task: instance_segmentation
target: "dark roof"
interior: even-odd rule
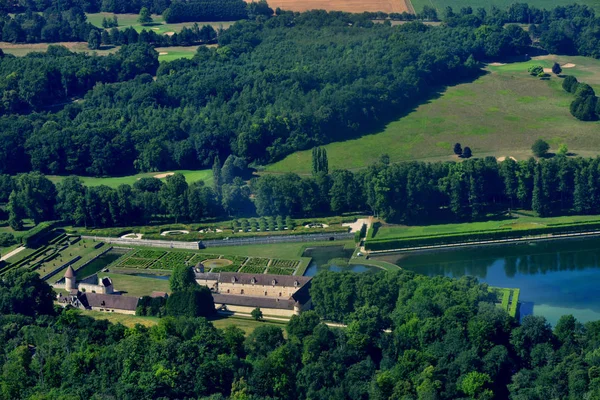
[[[155,298],[160,297],[164,297],[164,298],[168,297],[168,293],[159,291],[153,291],[150,295],[150,297]]]
[[[74,278],[75,276],[75,274],[73,268],[69,265],[67,268],[67,269],[64,276],[66,278]]]
[[[309,281],[308,283],[303,286],[291,296],[291,299],[298,302],[303,305],[307,303],[307,302],[311,300],[311,296],[310,295],[309,290],[311,286],[311,282]]]
[[[78,281],[80,283],[95,285],[99,284],[98,283],[98,278],[97,274],[93,274],[83,279]]]
[[[135,311],[136,310],[139,298],[135,297],[119,295],[113,295],[89,293],[83,293],[79,298],[82,303],[87,307],[111,308],[115,309]]]
[[[215,281],[219,280],[219,273],[195,273],[195,279],[200,280],[215,280]]]
[[[291,287],[302,287],[313,278],[309,277],[303,276],[263,274],[230,273],[224,272],[220,273],[219,282],[224,282],[231,283],[235,277],[235,283],[263,285],[272,285],[274,280],[276,286]]]
[[[255,297],[236,295],[218,294],[214,293],[213,297],[215,304],[222,304],[236,306],[257,307],[261,308],[282,309],[287,309],[292,310],[294,307],[295,301],[286,299],[263,297]]]
[[[112,280],[108,277],[103,277],[100,282],[101,285],[105,287],[113,286],[112,285]]]

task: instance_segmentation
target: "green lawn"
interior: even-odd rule
[[[482,7],[489,11],[490,7],[495,6],[501,9],[505,9],[518,1],[512,0],[411,0],[413,6],[416,12],[420,12],[423,8],[426,5],[435,7],[439,12],[443,12],[444,8],[448,6],[452,7],[454,11],[459,11],[461,7],[465,7],[470,6],[474,9]],[[521,2],[539,8],[551,9],[558,6],[564,6],[576,3],[587,5],[593,8],[598,12],[600,11],[600,3],[596,0],[529,0]]]
[[[142,173],[135,175],[120,177],[111,177],[101,178],[80,176],[81,179],[86,186],[95,186],[104,185],[115,188],[122,184],[132,185],[138,180],[143,177],[148,177],[163,176],[166,172],[153,172],[151,173]],[[213,181],[212,170],[199,170],[197,171],[181,170],[170,171],[175,172],[182,173],[185,177],[188,183],[190,183],[202,180],[208,185],[212,185]],[[48,178],[55,183],[62,181],[65,177],[63,176],[57,176],[49,175]]]
[[[545,227],[551,224],[559,224],[579,222],[587,222],[600,221],[600,216],[596,215],[588,216],[568,216],[547,218],[543,218],[526,215],[519,215],[512,213],[515,218],[509,219],[467,223],[419,226],[383,225],[376,234],[375,239],[386,239],[421,236],[438,235],[454,233],[462,233],[487,230],[505,229],[516,230]]]
[[[187,58],[191,59],[196,53],[198,46],[178,46],[176,47],[155,48],[156,51],[159,52],[159,61],[165,61],[163,62],[171,61],[182,58]]]
[[[161,279],[143,277],[110,272],[108,273],[100,273],[100,277],[106,276],[110,277],[113,282],[113,285],[116,290],[130,296],[140,296],[149,295],[154,291],[170,292],[169,281]]]
[[[380,132],[358,138],[326,145],[330,170],[363,168],[377,161],[384,151],[389,155],[392,162],[415,160],[438,161],[457,160],[452,154],[452,145],[457,142],[470,147],[476,157],[492,156],[525,159],[531,156],[530,145],[538,138],[544,138],[555,150],[561,142],[567,144],[570,151],[582,156],[594,156],[600,153],[600,122],[584,122],[576,120],[568,110],[573,96],[561,90],[562,79],[554,76],[545,81],[530,76],[527,72],[528,65],[539,64],[549,68],[555,60],[561,64],[572,63],[577,65],[573,68],[564,69],[563,73],[574,75],[600,89],[600,60],[582,57],[554,56],[543,56],[532,61],[486,68],[486,74],[473,82],[449,87],[437,98],[433,98],[406,116],[390,123]],[[281,161],[266,167],[266,172],[280,173],[287,172],[310,174],[311,150],[294,153]]]
[[[517,311],[518,305],[518,301],[520,294],[520,289],[505,288],[489,287],[490,291],[494,291],[497,293],[500,303],[496,304],[514,318],[516,318]]]
[[[309,247],[335,245],[353,245],[353,241],[328,241],[324,242],[310,242],[288,243],[268,244],[258,245],[236,246],[201,249],[200,253],[234,255],[260,257],[288,259],[297,259],[301,256],[305,249]]]
[[[110,321],[112,323],[120,323],[125,326],[132,327],[136,324],[140,324],[149,327],[157,325],[161,319],[154,317],[139,316],[114,313],[109,313],[89,310],[82,312],[82,315],[91,317],[97,319],[102,319]],[[232,325],[236,326],[244,331],[247,336],[254,331],[258,326],[265,325],[277,326],[284,329],[284,335],[286,334],[285,330],[286,324],[274,322],[259,322],[248,318],[234,317],[217,317],[210,320],[216,328],[222,329]]]
[[[116,14],[118,21],[118,29],[125,29],[129,27],[132,27],[139,32],[143,30],[154,30],[156,33],[165,34],[173,32],[178,33],[185,27],[191,28],[194,24],[194,22],[192,22],[169,24],[165,23],[160,15],[152,15],[153,23],[143,27],[138,21],[138,14]],[[112,19],[115,14],[114,13],[94,13],[86,14],[89,22],[94,25],[101,28],[103,18]],[[198,26],[210,25],[216,30],[229,28],[234,22],[216,22],[209,21],[205,22],[197,22]]]

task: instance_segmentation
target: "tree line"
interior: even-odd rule
[[[143,30],[139,33],[133,28],[120,29],[114,28],[100,32],[95,30],[91,32],[87,40],[89,49],[100,49],[102,45],[109,46],[117,46],[140,43],[150,44],[154,47],[187,46],[198,44],[207,44],[216,43],[217,33],[213,27],[209,25],[199,26],[195,23],[191,28],[183,27],[180,32],[174,33],[170,35],[159,34],[151,30]]]
[[[115,54],[104,56],[90,55],[72,52],[62,46],[50,45],[45,53],[31,53],[23,57],[1,54],[0,59],[0,87],[3,93],[0,103],[0,114],[7,117],[0,117],[0,123],[3,127],[2,137],[4,142],[3,149],[13,154],[2,160],[0,170],[6,171],[31,168],[28,161],[19,158],[24,156],[26,141],[36,139],[26,134],[36,124],[38,129],[59,132],[62,123],[40,113],[20,118],[13,115],[37,111],[42,111],[50,106],[61,103],[78,96],[83,96],[98,83],[109,83],[129,80],[141,74],[154,74],[158,67],[158,54],[146,44],[122,46]],[[44,121],[39,126],[35,121]],[[8,166],[15,162],[21,165]],[[28,127],[20,131],[24,125]],[[59,154],[54,153],[53,159]]]
[[[171,398],[236,399],[329,399],[352,400],[402,398],[457,399],[502,399],[595,398],[600,396],[599,365],[596,354],[600,345],[600,322],[581,324],[571,316],[562,316],[553,330],[543,317],[525,316],[520,324],[493,303],[498,300],[488,286],[469,276],[458,279],[420,276],[408,271],[382,272],[376,274],[320,273],[313,280],[311,293],[315,309],[294,317],[283,327],[262,323],[249,336],[233,325],[220,330],[204,318],[181,316],[162,317],[152,328],[137,324],[131,328],[87,316],[79,310],[54,308],[52,288],[34,272],[19,268],[6,274],[0,282],[0,396],[7,399],[47,397],[141,399]],[[322,323],[322,318],[344,322],[346,328],[332,328]],[[194,293],[180,277],[175,283],[183,288],[173,293]],[[193,308],[194,301],[182,305],[181,311]],[[172,309],[180,302],[168,299]]]
[[[142,178],[132,186],[122,185],[115,189],[106,186],[86,187],[78,177],[69,177],[56,185],[39,173],[21,174],[15,178],[7,175],[0,176],[0,202],[7,202],[6,211],[0,214],[0,220],[7,221],[14,229],[20,229],[26,218],[39,222],[58,219],[77,226],[100,227],[143,225],[165,219],[177,222],[198,222],[206,218],[223,217],[286,216],[299,218],[356,212],[370,212],[390,222],[419,223],[463,222],[484,219],[492,215],[501,215],[514,208],[532,210],[542,217],[572,214],[600,214],[600,159],[568,158],[564,149],[553,158],[531,159],[517,162],[511,159],[499,162],[493,157],[466,160],[460,163],[426,163],[418,162],[391,164],[380,162],[356,173],[347,170],[317,171],[313,176],[303,177],[294,174],[266,175],[248,180],[245,160],[230,156],[222,166],[217,158],[213,169],[214,185],[209,187],[201,181],[188,184],[181,173],[168,177],[165,182],[155,178]],[[544,156],[548,148],[537,144],[533,147]]]
[[[64,11],[58,11],[55,9],[50,9],[41,14],[36,12],[30,11],[21,14],[17,14],[12,17],[5,13],[0,16],[0,40],[5,42],[18,43],[39,43],[43,42],[47,43],[87,41],[91,31],[99,32],[100,29],[87,22],[87,17],[81,9],[76,8],[72,8]]]
[[[0,141],[0,152],[6,162],[0,173],[13,173],[34,170],[51,174],[111,175],[117,173],[174,169],[198,169],[211,166],[216,155],[223,161],[230,153],[256,163],[273,162],[296,150],[309,149],[317,145],[362,134],[427,98],[434,88],[460,80],[473,78],[480,73],[478,59],[526,53],[530,41],[525,31],[515,25],[509,28],[491,27],[479,36],[471,27],[430,27],[416,23],[394,27],[377,24],[358,15],[315,11],[304,13],[285,13],[266,20],[239,22],[218,36],[219,48],[200,48],[193,59],[164,63],[158,68],[156,80],[140,79],[114,84],[97,85],[87,93],[83,102],[69,104],[58,112],[0,117],[0,125],[25,125],[17,137]],[[150,52],[148,62],[154,63],[155,54]],[[52,120],[52,130],[44,122]],[[11,154],[19,154],[17,161]]]
[[[163,19],[168,23],[190,22],[197,21],[234,21],[244,19],[248,17],[247,6],[246,2],[242,0],[188,0],[186,1],[174,1],[163,13]]]

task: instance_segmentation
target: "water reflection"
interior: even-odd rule
[[[304,275],[307,276],[314,276],[319,272],[323,271],[344,272],[342,271],[360,273],[381,271],[379,268],[369,266],[353,264],[347,264],[353,253],[353,249],[344,249],[344,246],[320,246],[306,249],[303,254],[304,257],[312,257],[312,260],[307,269]]]
[[[586,240],[551,242],[500,247],[470,249],[422,254],[385,256],[377,258],[395,263],[403,268],[428,275],[443,275],[453,277],[472,275],[493,286],[521,288],[521,315],[528,315],[528,306],[535,315],[544,315],[551,323],[555,323],[561,315],[571,313],[582,321],[586,321],[600,319],[600,298],[597,294],[596,284],[600,279],[600,239],[590,239]]]

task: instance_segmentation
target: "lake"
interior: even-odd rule
[[[312,257],[312,260],[307,269],[304,276],[315,276],[318,272],[327,271],[340,272],[344,271],[362,273],[367,273],[381,271],[381,269],[374,267],[354,264],[350,265],[348,263],[353,253],[353,249],[344,249],[343,245],[337,246],[318,246],[306,249],[303,254],[304,257]]]
[[[471,275],[492,286],[511,288],[520,288],[521,317],[528,314],[542,315],[553,325],[557,322],[561,315],[572,314],[581,322],[600,320],[600,299],[598,287],[600,280],[600,239],[588,239],[586,240],[568,240],[506,246],[446,251],[431,253],[379,256],[374,258],[394,263],[405,269],[430,276],[441,275],[452,277]]]

